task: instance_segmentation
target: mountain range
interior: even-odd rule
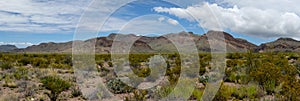
[[[192,38],[199,52],[210,52],[216,50],[211,50],[209,42],[210,43],[218,40],[218,38],[209,41],[210,36],[217,36],[224,35],[224,40],[222,41],[226,43],[226,48],[227,52],[245,52],[249,50],[256,52],[266,52],[270,51],[277,52],[300,52],[300,41],[290,38],[280,38],[272,42],[264,43],[258,46],[244,39],[239,38],[235,38],[227,32],[215,31],[209,31],[202,35],[195,34],[191,32],[184,32],[168,34],[161,36],[150,37],[148,36],[139,36],[132,34],[119,34],[113,33],[106,37],[99,37],[90,39],[83,41],[78,41],[84,45],[92,42],[96,42],[95,49],[95,53],[111,53],[111,48],[114,42],[118,42],[118,40],[114,40],[116,36],[128,37],[129,38],[137,39],[133,44],[130,50],[131,53],[160,52],[164,53],[173,52],[177,52],[177,49],[173,43],[166,37],[173,36],[182,36],[187,35]],[[4,45],[0,46],[0,52],[8,52],[31,53],[71,53],[72,49],[73,41],[68,41],[70,42],[58,43],[50,42],[46,43],[42,43],[38,45],[33,45],[26,48],[18,48],[12,45]]]

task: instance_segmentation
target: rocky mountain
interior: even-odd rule
[[[288,38],[280,38],[272,42],[262,44],[255,50],[258,52],[270,52],[268,51],[275,52],[300,52],[300,41],[294,40],[296,39]]]
[[[119,45],[120,47],[124,46],[128,46],[128,43],[122,42],[124,41],[128,42],[132,41],[132,47],[130,47],[130,53],[160,52],[161,53],[176,52],[178,51],[172,40],[179,40],[180,43],[182,37],[188,36],[193,39],[197,48],[199,52],[204,52],[217,51],[215,50],[211,50],[210,43],[215,43],[217,42],[226,43],[226,48],[227,52],[245,52],[249,50],[260,52],[271,51],[294,52],[300,52],[300,41],[295,40],[290,38],[281,38],[273,42],[266,43],[259,46],[251,43],[246,40],[238,38],[234,38],[233,36],[228,33],[219,31],[209,31],[202,35],[191,33],[193,32],[185,32],[165,34],[165,35],[155,37],[141,36],[137,36],[133,34],[119,34],[113,33],[106,37],[100,37],[87,40],[78,42],[82,43],[82,48],[89,47],[88,44],[91,43],[96,42],[95,49],[97,53],[110,53],[112,48],[113,44]],[[60,43],[55,43],[51,42],[47,43],[42,43],[38,45],[29,46],[29,47],[21,49],[16,49],[12,52],[30,52],[49,53],[47,52],[56,53],[72,53],[72,47],[73,43],[71,40],[70,42]],[[219,46],[222,47],[224,46]]]
[[[209,42],[212,42],[215,40],[222,40],[220,39],[216,39],[210,38],[211,41],[209,41],[208,35],[209,36],[218,36],[223,37],[223,35],[225,40],[224,40],[226,44],[227,52],[247,52],[249,50],[253,50],[257,48],[259,46],[255,46],[257,45],[251,43],[246,40],[238,38],[235,38],[231,35],[229,33],[217,31],[208,31],[207,33],[201,36],[197,36],[194,38],[196,38],[195,42],[197,43],[198,49],[198,50],[206,52],[208,51],[212,51],[210,49]]]
[[[16,49],[11,52],[15,52],[34,53],[71,53],[72,51],[73,41],[69,41],[71,42],[59,43],[50,42],[48,43],[42,43],[38,45],[29,46],[29,47],[21,49]],[[111,49],[112,45],[114,41],[112,37],[114,35],[112,34],[108,37],[100,37],[78,42],[82,44],[82,48],[85,48],[89,43],[96,42],[95,47],[95,52],[98,53],[109,53]],[[131,52],[133,53],[150,52],[154,52],[154,51],[147,43],[138,40],[134,43],[132,49],[131,47]],[[115,42],[117,42],[116,40]]]
[[[16,49],[18,48],[14,45],[0,45],[0,52],[9,52]]]
[[[41,53],[54,52],[52,53],[59,52],[67,52],[71,51],[72,47],[72,42],[70,41],[71,42],[61,43],[56,43],[52,42],[46,43],[42,43],[38,45],[33,45],[26,48],[21,49],[17,49],[12,52],[36,52]]]

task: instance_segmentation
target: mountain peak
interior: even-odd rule
[[[276,40],[279,41],[299,41],[292,38],[280,38]]]
[[[217,31],[211,30],[206,33],[207,34],[222,34],[220,33],[224,34],[224,37],[234,37],[232,35],[226,32],[222,31]]]

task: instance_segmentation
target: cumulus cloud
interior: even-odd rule
[[[269,4],[263,2],[259,2],[265,4],[264,6],[256,3],[260,1],[253,2],[256,0],[251,1],[247,0],[243,0],[249,3],[242,3],[242,1],[238,3],[234,4],[230,7],[225,7],[215,4],[206,3],[199,5],[189,6],[185,8],[173,8],[157,7],[153,8],[155,12],[162,13],[167,13],[190,21],[194,21],[198,20],[200,26],[209,30],[226,30],[228,29],[234,32],[239,33],[256,36],[269,38],[272,37],[287,36],[297,38],[299,38],[300,28],[300,19],[298,11],[293,10],[286,7],[291,3],[283,3],[287,5],[279,7],[281,10],[278,10],[278,5],[276,10],[271,4],[270,8],[266,8]],[[252,4],[252,2],[254,6],[248,6]],[[282,9],[287,9],[283,11]]]
[[[252,7],[264,10],[271,9],[281,12],[293,12],[298,14],[300,13],[299,8],[300,10],[300,5],[299,7],[300,1],[298,0],[263,0],[265,1],[257,0],[217,0],[220,1],[215,3],[222,4],[227,4],[233,6],[231,5],[236,5],[240,7]]]

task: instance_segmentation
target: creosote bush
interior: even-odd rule
[[[113,79],[111,80],[110,80],[106,83],[108,84],[106,84],[110,91],[114,93],[114,94],[129,93],[133,91],[133,88],[124,83],[119,79]]]
[[[3,70],[7,70],[13,68],[13,67],[12,63],[7,62],[3,62],[5,63],[0,64],[1,69]]]
[[[45,77],[40,79],[41,83],[43,83],[43,86],[47,89],[51,91],[51,94],[48,94],[48,95],[52,101],[56,101],[56,100],[61,92],[66,90],[70,88],[71,87],[71,83],[68,83],[70,82],[64,80],[57,76],[47,76]]]

